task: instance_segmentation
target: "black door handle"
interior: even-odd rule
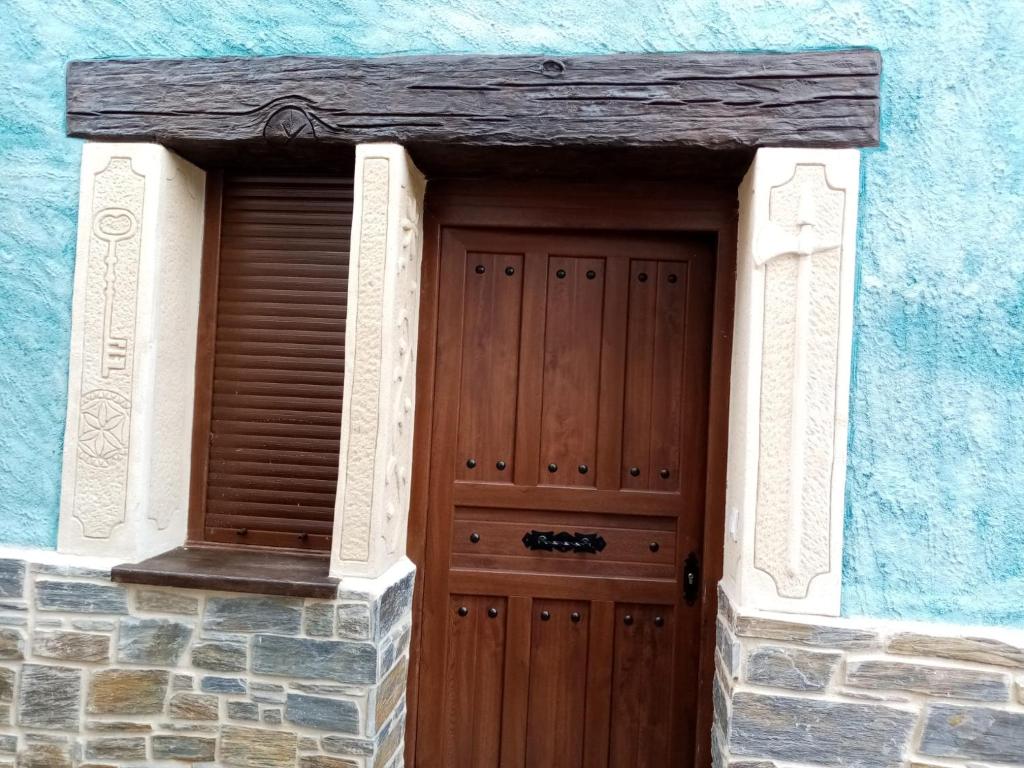
[[[552,531],[542,531],[532,530],[523,535],[522,542],[527,549],[547,551],[572,552],[583,554],[595,554],[600,552],[606,547],[606,541],[599,533],[579,533],[571,534],[565,531],[556,534]]]

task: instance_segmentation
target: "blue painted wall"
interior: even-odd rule
[[[341,2],[290,0],[0,0],[0,454],[0,541],[42,547],[55,546],[73,266],[79,145],[63,136],[63,67],[72,58],[288,53],[369,55],[386,53],[481,52],[585,53],[730,49],[794,49],[875,45],[885,56],[883,147],[865,154],[844,576],[845,613],[1024,626],[1024,120],[1024,4],[1016,0],[711,0],[540,2],[517,0],[400,0]]]

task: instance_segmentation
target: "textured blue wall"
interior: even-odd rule
[[[844,582],[845,613],[1024,626],[1024,183],[1024,2],[999,0],[716,0],[540,2],[517,0],[396,0],[331,3],[307,0],[0,0],[0,456],[0,541],[54,547],[65,397],[79,146],[63,136],[63,67],[72,58],[294,53],[359,55],[472,51],[564,53],[733,49],[796,49],[860,45],[877,46],[885,56],[883,147],[865,154]]]

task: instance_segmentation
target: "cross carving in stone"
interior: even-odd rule
[[[789,516],[790,530],[787,539],[786,568],[789,580],[800,580],[804,545],[805,511],[803,502],[807,431],[807,404],[810,372],[808,350],[811,327],[813,256],[841,248],[842,221],[829,219],[842,212],[831,207],[829,197],[842,192],[829,187],[823,168],[819,166],[798,166],[792,180],[772,191],[780,191],[793,182],[798,185],[798,201],[794,215],[779,217],[789,221],[776,222],[775,210],[770,213],[768,226],[758,239],[758,246],[753,255],[756,266],[761,267],[778,258],[789,256],[797,258],[793,334],[793,365],[790,448]]]

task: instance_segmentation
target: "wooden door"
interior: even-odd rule
[[[434,382],[420,639],[415,764],[424,768],[660,768],[690,765],[694,751],[702,613],[701,600],[683,582],[697,575],[703,546],[709,368],[715,273],[715,237],[696,233],[646,234],[547,232],[447,227],[440,230]]]

